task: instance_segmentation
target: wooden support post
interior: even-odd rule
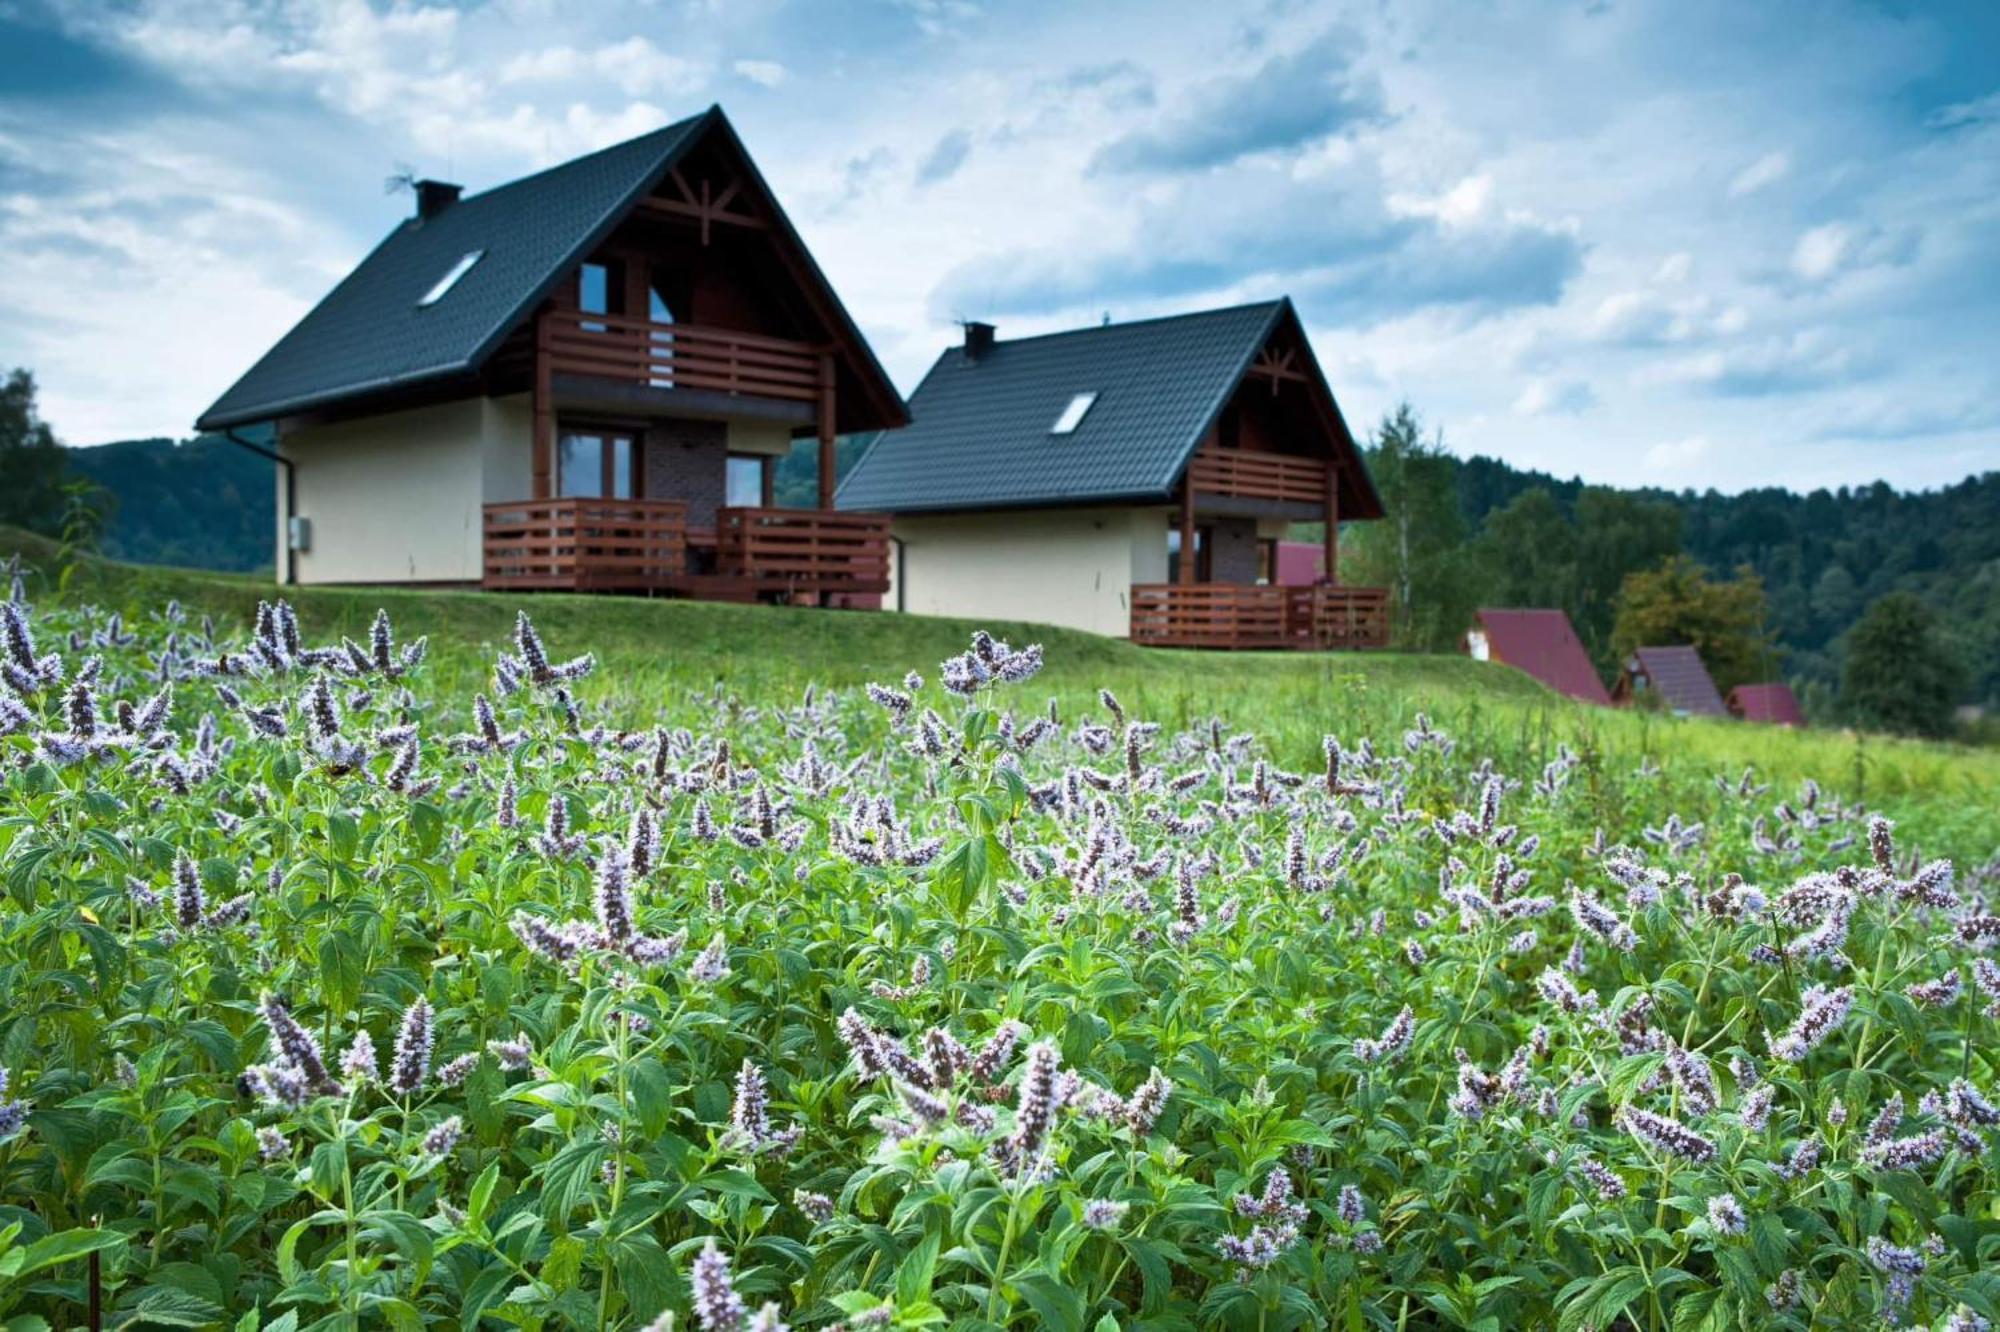
[[[818,506],[823,512],[834,509],[835,482],[835,378],[833,355],[825,352],[821,357],[818,423]]]
[[[621,313],[629,319],[650,321],[650,276],[648,259],[643,251],[634,250],[621,254],[624,282],[624,289],[621,295],[623,307]]]
[[[1184,476],[1181,494],[1180,529],[1180,546],[1177,582],[1182,585],[1192,585],[1195,580],[1197,557],[1195,546],[1196,539],[1195,535],[1194,492],[1191,478]]]
[[[552,357],[547,319],[539,314],[536,320],[534,362],[531,401],[532,427],[531,456],[532,499],[547,499],[553,495],[552,475],[555,440],[555,427],[552,385]]]
[[[1338,585],[1339,506],[1338,498],[1340,467],[1330,460],[1326,469],[1324,557],[1324,581],[1329,585]]]

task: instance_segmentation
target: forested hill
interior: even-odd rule
[[[1455,535],[1484,577],[1452,579],[1456,591],[1492,604],[1556,604],[1570,610],[1593,648],[1600,647],[1609,623],[1609,601],[1623,572],[1679,549],[1723,576],[1746,564],[1763,578],[1783,675],[1803,686],[1834,684],[1839,674],[1839,638],[1871,602],[1892,589],[1916,591],[1938,611],[1971,673],[1969,700],[2000,705],[2000,471],[1933,492],[1898,492],[1885,484],[1805,494],[1766,489],[1735,494],[1606,489],[1517,468],[1494,459],[1447,457],[1459,508]],[[103,541],[106,554],[133,561],[235,570],[269,568],[274,520],[273,464],[214,436],[184,442],[150,439],[70,451],[75,469],[115,493],[118,503]],[[812,450],[804,447],[781,468],[777,486],[781,503],[812,503]],[[1455,642],[1466,607],[1440,605],[1439,643]],[[842,470],[864,449],[864,440],[842,441]]]
[[[1801,494],[1776,488],[1733,493],[1641,489],[1619,492],[1637,501],[1670,504],[1679,512],[1679,549],[1721,576],[1747,565],[1761,577],[1767,600],[1769,629],[1784,652],[1783,672],[1796,682],[1832,684],[1839,676],[1838,639],[1871,603],[1889,591],[1914,591],[1937,610],[1968,668],[1975,701],[2000,706],[2000,472],[1989,472],[1937,491],[1900,492],[1885,484]],[[1522,513],[1521,496],[1539,488],[1573,521],[1586,484],[1514,468],[1496,459],[1477,457],[1454,462],[1458,496],[1469,530],[1491,534],[1506,527],[1488,520],[1510,506]]]
[[[166,439],[136,440],[68,451],[71,470],[110,492],[116,501],[101,544],[105,555],[127,561],[246,572],[272,568],[276,516],[275,464],[218,436],[205,436],[183,442]]]

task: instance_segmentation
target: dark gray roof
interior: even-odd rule
[[[637,199],[650,191],[720,109],[703,114],[458,202],[427,220],[409,219],[392,231],[364,261],[201,416],[198,429],[220,429],[311,409],[347,397],[472,372],[564,273],[596,247]],[[484,250],[484,255],[437,304],[419,308],[418,301],[464,254]]]
[[[998,342],[973,362],[957,346],[942,354],[910,399],[911,425],[882,435],[844,481],[837,498],[841,509],[910,512],[1166,498],[1200,440],[1290,304],[1277,301]],[[1053,435],[1050,428],[1074,394],[1099,395],[1073,434]]]
[[[1695,646],[1678,645],[1638,647],[1626,667],[1628,676],[1642,676],[1659,693],[1668,707],[1676,713],[1706,716],[1726,716],[1728,711]]]

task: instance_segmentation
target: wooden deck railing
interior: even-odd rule
[[[754,334],[610,315],[552,310],[544,313],[542,335],[552,373],[605,379],[644,387],[689,389],[817,403],[822,389],[820,352],[809,344]]]
[[[1131,603],[1131,639],[1142,645],[1232,649],[1352,649],[1384,647],[1387,642],[1387,595],[1384,589],[1325,585],[1295,587],[1200,583],[1133,585]]]
[[[1195,452],[1187,472],[1189,482],[1197,493],[1243,498],[1293,501],[1324,505],[1327,495],[1328,464],[1322,460],[1209,446]]]
[[[1386,647],[1389,639],[1389,594],[1386,588],[1321,584],[1292,590],[1310,594],[1308,613],[1312,646],[1322,649],[1374,649]]]
[[[484,586],[493,589],[640,590],[654,587],[686,570],[686,504],[677,500],[569,498],[492,503],[484,506]]]
[[[871,592],[888,590],[890,519],[885,515],[779,508],[724,508],[717,511],[716,568],[721,575],[790,582],[805,590]]]
[[[1133,585],[1131,604],[1131,636],[1134,642],[1153,645],[1236,649],[1289,647],[1286,635],[1286,588],[1210,583]]]

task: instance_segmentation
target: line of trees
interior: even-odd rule
[[[2000,473],[1933,495],[1902,495],[1883,486],[1837,493],[1756,492],[1747,497],[1621,490],[1521,472],[1489,459],[1460,460],[1406,403],[1382,419],[1366,452],[1388,515],[1382,522],[1350,524],[1343,533],[1343,578],[1391,588],[1393,641],[1410,650],[1453,651],[1479,606],[1550,606],[1565,609],[1599,671],[1610,680],[1631,648],[1649,644],[1694,644],[1724,692],[1739,683],[1788,679],[1813,718],[1930,736],[1950,733],[1959,703],[1991,702],[1997,678],[1966,669],[2000,649]],[[1983,535],[1883,515],[1925,504],[1950,507],[1957,518],[1988,516]],[[1866,585],[1854,578],[1849,563],[1869,568]]]

